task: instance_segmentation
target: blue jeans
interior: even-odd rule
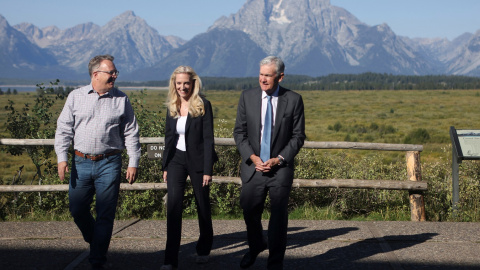
[[[72,166],[69,190],[69,208],[76,224],[82,233],[84,240],[90,244],[90,263],[101,265],[106,262],[106,255],[111,238],[119,192],[122,160],[120,153],[115,155],[109,156],[99,161],[94,161],[74,155]],[[91,213],[91,205],[93,201],[93,197],[96,192],[96,220]]]

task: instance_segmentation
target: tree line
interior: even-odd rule
[[[376,73],[368,72],[360,74],[332,74],[324,76],[314,77],[303,75],[293,75],[287,74],[281,84],[287,88],[295,90],[400,90],[432,90],[471,89],[480,89],[480,77],[475,77],[452,75],[426,75],[422,76],[410,75],[395,75],[383,73]],[[258,77],[228,78],[230,77],[202,77],[203,90],[243,90],[252,88],[258,86]],[[69,86],[64,87],[55,85],[45,89],[42,85],[37,85],[37,94],[47,93],[50,94],[67,94],[77,87],[70,86],[79,83],[65,81],[64,84]],[[126,81],[117,81],[116,85],[120,87],[125,86],[154,87],[167,87],[170,80],[160,80],[158,81],[132,82]],[[17,94],[16,89],[4,91],[0,90],[0,95],[9,94]]]
[[[281,84],[285,87],[296,90],[437,90],[460,89],[480,89],[480,78],[475,77],[452,75],[427,75],[423,76],[409,75],[397,75],[367,72],[360,74],[332,74],[325,76],[313,77],[302,75],[291,75],[287,74]],[[258,77],[235,78],[219,77],[202,77],[203,88],[206,90],[242,90],[252,88],[258,86]],[[136,82],[117,82],[117,86],[148,86],[163,87],[168,86],[168,80],[160,81]]]
[[[17,95],[18,93],[17,89],[13,89],[13,90],[12,92],[11,88],[8,88],[5,93],[0,87],[0,95]]]

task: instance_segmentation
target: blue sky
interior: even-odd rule
[[[437,37],[453,39],[466,32],[474,33],[480,29],[480,1],[476,0],[331,0],[331,4],[337,6],[344,8],[354,15],[361,21],[369,25],[375,25],[387,23],[396,34],[412,38],[417,37],[423,37],[432,38]]]
[[[142,18],[162,35],[175,35],[188,40],[197,34],[204,32],[221,16],[227,16],[238,11],[247,0],[182,0],[178,1],[166,0],[83,0],[79,1],[59,0],[0,0],[0,14],[6,18],[11,26],[23,22],[29,22],[41,28],[52,25],[65,29],[82,23],[91,22],[103,26],[114,17],[128,10],[133,10],[137,16]],[[466,32],[474,33],[480,29],[480,0],[331,0],[331,4],[344,8],[368,25],[387,23],[397,35],[412,37],[444,37],[452,39]]]

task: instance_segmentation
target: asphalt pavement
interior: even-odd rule
[[[310,220],[290,220],[284,269],[454,269],[480,269],[480,223],[428,222],[390,222]],[[88,246],[83,240],[79,231],[73,222],[0,222],[0,269],[90,269],[88,261]],[[117,220],[115,224],[114,233],[109,249],[107,266],[111,269],[159,269],[163,262],[166,237],[166,220]],[[179,257],[179,269],[230,269],[240,269],[239,263],[243,255],[247,250],[245,226],[243,220],[214,220],[214,243],[209,262],[201,265],[195,263],[195,246],[198,235],[198,224],[196,220],[184,220],[182,228],[182,240]],[[256,262],[250,269],[266,269],[268,250],[259,255]],[[264,221],[265,230],[269,221]]]

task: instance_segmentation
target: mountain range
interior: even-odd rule
[[[258,76],[258,61],[268,55],[280,55],[286,64],[286,73],[313,76],[321,76],[331,74],[352,74],[368,72],[409,75],[433,75],[438,74],[480,76],[480,32],[463,34],[451,41],[447,39],[410,38],[396,35],[387,24],[369,26],[344,9],[330,4],[330,0],[248,0],[237,13],[217,19],[209,29],[187,41],[175,36],[163,36],[130,10],[114,18],[103,26],[87,23],[63,30],[54,26],[39,28],[29,23],[23,23],[12,26],[0,14],[0,78],[82,80],[88,79],[87,67],[89,59],[95,55],[108,53],[115,56],[115,64],[121,72],[119,80],[132,81],[166,80],[178,65],[190,65],[202,76],[233,77]]]

